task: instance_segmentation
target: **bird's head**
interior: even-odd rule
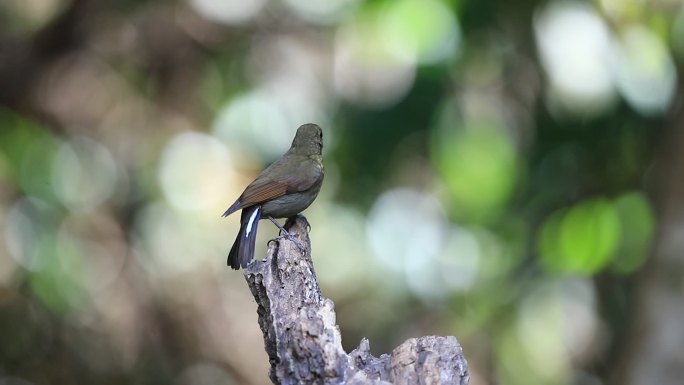
[[[290,151],[302,155],[321,155],[323,146],[322,131],[320,127],[316,124],[308,123],[299,127],[294,138]]]

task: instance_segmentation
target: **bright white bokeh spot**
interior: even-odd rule
[[[406,49],[388,29],[384,29],[379,26],[376,19],[370,16],[368,20],[354,20],[341,26],[336,35],[334,55],[334,85],[336,93],[348,101],[367,106],[379,108],[387,107],[396,103],[406,95],[413,84],[416,74],[416,58],[413,52]]]
[[[417,66],[421,64],[434,64],[451,58],[457,53],[460,42],[460,28],[453,11],[442,2],[434,0],[399,0],[368,7],[340,26],[335,39],[334,68],[334,84],[336,92],[346,100],[362,105],[378,108],[385,108],[398,102],[408,93],[415,80]]]
[[[447,297],[450,293],[466,291],[474,285],[478,276],[482,251],[478,240],[469,230],[458,228],[452,228],[443,239],[434,239],[440,245],[435,260],[423,264],[424,258],[411,258],[407,260],[405,273],[409,288],[420,297],[427,300],[442,299]]]
[[[611,104],[615,96],[614,86],[609,61],[609,55],[611,44],[611,34],[605,23],[592,7],[578,2],[557,2],[550,4],[539,12],[535,18],[534,29],[542,63],[550,81],[551,97],[556,97],[565,108],[573,112],[598,112]]]
[[[447,239],[439,258],[441,279],[444,283],[446,287],[453,291],[465,291],[472,287],[476,280],[480,268],[482,252],[478,239],[470,232],[461,228],[452,230]]]
[[[592,283],[586,279],[567,279],[567,280],[536,285],[532,292],[525,298],[519,310],[517,325],[519,340],[523,342],[523,348],[530,358],[529,362],[535,365],[534,369],[540,376],[550,379],[559,378],[570,369],[573,360],[581,358],[593,344],[598,331],[599,321],[595,310],[596,294]]]
[[[88,211],[96,208],[114,195],[118,179],[118,171],[116,163],[108,149],[95,141],[84,137],[77,137],[61,145],[58,153],[55,158],[52,171],[52,182],[57,196],[64,205],[73,211]]]
[[[251,0],[247,1],[239,0],[189,0],[190,5],[202,16],[209,20],[229,25],[236,24],[240,24],[248,21],[256,16],[262,9],[267,0]]]
[[[145,207],[136,218],[136,236],[134,242],[134,253],[151,277],[156,278],[171,277],[190,271],[213,257],[215,262],[216,256],[213,252],[216,241],[218,227],[212,229],[211,222],[217,222],[219,216],[209,219],[182,211],[178,211],[163,203],[153,203]],[[232,238],[223,233],[224,243],[229,246]]]
[[[336,21],[353,10],[359,2],[359,0],[331,0],[321,1],[299,0],[284,0],[285,4],[295,11],[301,18],[309,22],[317,24],[329,24]]]
[[[395,273],[405,280],[407,286],[413,293],[426,300],[439,300],[456,291],[464,291],[472,287],[477,279],[480,268],[482,251],[478,240],[469,230],[458,228],[450,229],[445,213],[441,205],[433,196],[406,189],[397,189],[386,192],[375,202],[368,216],[366,232],[371,252],[377,259],[387,274]]]
[[[265,92],[253,91],[232,99],[219,113],[213,125],[213,131],[216,136],[227,142],[237,141],[268,155],[275,156],[282,151],[283,143],[289,142],[297,127],[288,124],[286,111],[280,103]]]
[[[448,8],[444,2],[436,0],[399,0],[388,3],[387,9],[383,10],[381,18],[382,28],[390,39],[387,43],[392,44],[394,49],[401,55],[413,57],[420,64],[433,64],[449,58],[455,54],[460,42],[460,28],[452,10]]]
[[[326,286],[334,288],[337,295],[356,294],[360,290],[367,271],[364,267],[367,263],[370,256],[367,248],[366,235],[364,230],[365,218],[353,208],[340,206],[326,201],[320,197],[305,213],[311,224],[322,223],[326,226],[316,226],[310,233],[311,240],[316,256],[316,273],[320,282]]]
[[[225,205],[227,200],[226,192],[230,191],[229,186],[232,175],[232,167],[230,157],[224,145],[213,137],[204,134],[193,132],[186,132],[177,135],[169,142],[162,154],[158,174],[163,193],[169,202],[176,208],[186,210],[200,210]]]
[[[412,290],[422,296],[433,297],[441,295],[442,289],[433,284],[440,274],[435,268],[447,227],[445,214],[439,202],[432,196],[405,189],[387,191],[376,201],[368,216],[367,227],[367,237],[372,253],[384,267],[403,273]]]
[[[24,197],[14,202],[7,212],[4,218],[4,239],[11,257],[20,265],[28,270],[37,271],[43,268],[46,263],[41,257],[41,251],[52,250],[50,237],[53,236],[56,217],[55,209],[44,201],[31,197]]]
[[[653,32],[642,26],[632,26],[623,32],[613,46],[614,63],[614,72],[617,85],[620,91],[630,105],[639,112],[646,115],[651,115],[666,111],[671,104],[675,94],[677,77],[676,68],[667,48],[661,39]]]
[[[16,22],[23,27],[28,27],[32,29],[37,29],[53,20],[57,14],[63,11],[68,5],[66,1],[62,0],[5,0],[0,3],[0,12],[4,15],[12,15]]]
[[[446,220],[443,209],[438,201],[432,196],[406,189],[397,189],[386,192],[375,202],[368,215],[367,234],[371,249],[379,260],[388,267],[395,269],[401,269],[405,266],[410,267],[431,263],[435,260],[446,229]]]
[[[277,90],[256,90],[240,96],[230,101],[219,113],[213,125],[213,133],[228,145],[239,143],[247,146],[248,152],[258,152],[265,158],[275,159],[280,156],[287,150],[298,127],[302,124],[310,122],[320,124],[325,129],[325,121],[321,110],[313,103],[308,103],[309,98],[296,92],[292,93],[290,97],[279,98]]]
[[[325,59],[321,46],[300,36],[283,34],[268,36],[256,40],[252,43],[245,69],[246,75],[255,87],[228,100],[221,109],[213,124],[213,133],[231,147],[236,143],[246,144],[250,153],[256,153],[267,159],[279,157],[288,147],[297,128],[304,123],[316,123],[325,130],[330,124],[328,110],[331,104],[329,85],[325,83],[329,78],[330,64]],[[326,134],[326,145],[330,142]]]

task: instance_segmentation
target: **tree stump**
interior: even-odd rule
[[[244,271],[248,285],[256,300],[259,324],[264,336],[265,347],[271,366],[269,377],[276,384],[452,384],[466,385],[469,379],[468,368],[460,346],[455,337],[429,336],[409,339],[391,352],[377,358],[371,355],[368,340],[362,340],[359,347],[349,354],[343,350],[333,302],[321,295],[312,262],[310,241],[307,230],[308,224],[303,215],[286,222],[286,229],[300,240],[307,250],[303,252],[291,241],[283,237],[270,242],[266,259],[253,261]]]

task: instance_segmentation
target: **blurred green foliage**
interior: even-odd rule
[[[218,218],[256,173],[286,149],[297,125],[311,121],[324,127],[326,179],[321,195],[306,214],[311,222],[315,264],[324,294],[334,300],[346,349],[352,349],[365,336],[376,354],[386,353],[408,337],[429,334],[457,335],[471,366],[471,384],[535,384],[604,383],[619,366],[609,358],[625,340],[634,311],[634,278],[647,266],[660,235],[669,230],[659,227],[664,171],[672,162],[666,150],[679,115],[684,9],[679,2],[406,0],[392,1],[158,1],[105,3],[87,0],[12,0],[0,3],[0,257],[0,384],[268,383],[267,365],[252,299],[240,275],[225,268],[225,258],[237,229],[237,218]],[[258,254],[275,232],[265,221],[260,228]]]

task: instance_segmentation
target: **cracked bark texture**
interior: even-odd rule
[[[362,340],[360,346],[348,355],[342,348],[340,331],[337,327],[333,301],[321,295],[314,271],[306,219],[300,216],[286,224],[288,231],[302,241],[306,248],[304,253],[291,241],[283,238],[270,242],[266,259],[253,261],[244,271],[245,277],[257,303],[259,324],[264,336],[265,348],[270,360],[270,378],[276,384],[452,384],[466,385],[469,379],[468,367],[461,348],[455,337],[428,336],[409,339],[391,352],[377,358],[371,355],[368,340]]]

